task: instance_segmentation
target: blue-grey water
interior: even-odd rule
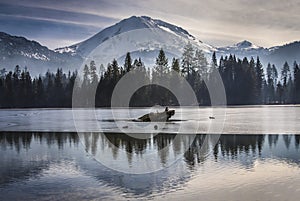
[[[196,112],[191,108],[186,108],[175,115],[174,120],[165,124],[153,123],[149,124],[137,123],[127,120],[124,109],[117,109],[117,115],[113,116],[111,111],[105,109],[97,110],[92,117],[84,111],[75,121],[80,124],[78,129],[89,128],[91,132],[76,132],[76,127],[72,110],[40,110],[36,109],[20,110],[1,110],[0,115],[0,200],[186,200],[298,200],[300,193],[300,144],[298,106],[265,106],[261,107],[239,107],[227,108],[223,129],[225,134],[202,134],[192,135],[190,126],[201,125],[201,132],[207,130],[213,123],[209,116],[214,116],[217,124],[223,123],[217,119],[222,116],[222,112],[218,111],[213,112],[208,108],[197,108]],[[149,109],[130,109],[131,120],[135,118]],[[153,125],[157,125],[159,129],[154,129]],[[116,121],[120,121],[121,125],[117,125]],[[122,134],[119,130],[128,132]],[[201,115],[199,120],[197,112]],[[96,128],[101,130],[94,132]],[[257,118],[265,123],[259,122]]]
[[[172,155],[180,154],[182,147],[175,143],[171,143],[175,140],[175,135],[162,134],[146,140],[135,140],[130,137],[119,134],[103,134],[108,141],[100,144],[101,133],[86,133],[95,136],[93,140],[82,143],[79,136],[75,133],[14,133],[0,133],[0,200],[121,200],[146,199],[201,200],[296,200],[300,194],[300,135],[222,135],[215,147],[210,146],[205,154],[200,150],[206,135],[197,135],[191,145],[175,163],[168,167],[164,166]],[[125,160],[129,163],[136,158],[140,158],[155,150],[156,157],[162,169],[155,172],[144,174],[130,174],[110,169],[93,158],[110,142],[119,148],[127,151],[127,156],[119,155],[117,150],[111,149],[105,150],[114,156],[109,159],[117,162]],[[159,150],[168,145],[168,154],[160,154]],[[183,137],[191,137],[187,135]]]
[[[150,112],[162,111],[165,109],[159,107],[131,109],[122,108],[110,109],[97,109],[93,110],[89,109],[12,109],[0,110],[0,131],[25,131],[48,132],[109,132],[114,133],[118,132],[133,133],[181,133],[188,134],[192,133],[197,134],[221,134],[219,133],[228,134],[300,134],[300,105],[293,105],[289,106],[248,106],[220,108],[202,107],[169,108],[176,110],[175,116],[170,119],[174,121],[166,123],[148,123],[134,122],[134,120],[143,115]],[[157,129],[153,129],[155,125],[158,125]],[[208,117],[216,117],[212,120]]]

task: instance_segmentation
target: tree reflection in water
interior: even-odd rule
[[[139,196],[147,195],[156,191],[161,192],[163,188],[170,189],[174,189],[187,182],[193,175],[200,168],[211,161],[221,164],[227,169],[226,162],[233,162],[243,168],[252,168],[257,158],[270,158],[276,156],[276,160],[292,162],[298,165],[299,161],[299,151],[300,135],[222,135],[219,140],[216,146],[208,146],[203,142],[212,135],[199,135],[195,136],[189,135],[160,134],[155,136],[147,135],[137,137],[133,136],[129,136],[119,133],[102,134],[100,133],[84,133],[82,143],[87,152],[95,156],[100,152],[110,152],[112,156],[111,160],[117,160],[122,156],[131,165],[136,157],[143,157],[150,152],[156,154],[157,159],[163,167],[172,156],[184,156],[179,160],[180,168],[176,167],[166,168],[161,171],[145,175],[136,175],[124,174],[110,169],[89,159],[81,148],[81,142],[77,133],[14,133],[0,133],[0,188],[17,181],[26,181],[30,179],[38,177],[51,168],[51,166],[70,161],[83,172],[107,186],[111,186],[122,189],[125,193],[129,191]],[[120,150],[126,150],[126,155],[121,155]]]
[[[109,147],[115,159],[118,157],[118,150],[122,149],[126,150],[129,163],[134,155],[139,155],[141,156],[150,150],[155,150],[159,151],[165,149],[164,151],[159,153],[160,160],[162,164],[165,164],[169,154],[180,155],[184,150],[184,159],[188,165],[192,166],[205,160],[205,156],[209,151],[207,147],[206,153],[201,149],[203,145],[206,135],[196,135],[196,137],[188,135],[178,135],[179,140],[174,140],[177,135],[171,134],[159,134],[151,138],[151,134],[138,134],[145,136],[137,138],[120,133],[108,133],[104,134],[98,133],[84,133],[84,146],[87,152],[96,155],[98,151],[103,151],[104,147]],[[62,149],[66,146],[77,146],[80,141],[77,133],[17,133],[9,132],[0,134],[0,141],[1,149],[4,150],[10,148],[19,153],[22,150],[29,150],[32,141],[46,142],[47,146],[57,146],[58,149]],[[221,135],[218,144],[212,149],[216,160],[217,159],[219,152],[224,156],[236,157],[239,153],[251,153],[260,155],[266,137],[269,147],[274,147],[278,143],[280,135]],[[288,150],[294,137],[294,144],[296,149],[299,149],[300,139],[300,135],[282,135],[282,140]]]

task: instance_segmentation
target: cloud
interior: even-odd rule
[[[99,30],[99,27],[87,26],[69,23],[51,21],[19,17],[11,16],[6,16],[0,15],[0,30],[13,35],[17,35],[24,36],[29,39],[36,40],[47,46],[51,48],[55,48],[63,46],[72,44],[73,43],[89,37]]]
[[[53,49],[58,47],[70,45],[92,36],[108,24],[118,21],[117,19],[106,17],[104,16],[78,12],[59,10],[48,8],[41,8],[19,5],[14,5],[0,2],[0,30],[14,35],[21,35],[31,39],[37,40],[43,44]]]
[[[88,25],[99,26],[117,21],[118,19],[111,18],[99,15],[85,13],[68,11],[52,9],[48,8],[42,8],[26,6],[18,5],[13,5],[0,3],[0,11],[1,15],[14,16],[18,16],[36,18],[40,19],[62,21]]]
[[[78,24],[83,27],[91,26],[96,27],[107,27],[124,18],[134,15],[148,15],[154,18],[158,18],[180,26],[188,30],[193,34],[199,36],[202,41],[211,43],[214,45],[224,45],[232,42],[238,39],[245,39],[252,40],[260,45],[269,46],[295,40],[299,40],[300,30],[299,0],[291,0],[287,1],[277,0],[266,1],[256,0],[225,0],[221,1],[217,0],[174,0],[170,1],[152,0],[128,0],[124,1],[114,0],[39,0],[37,4],[37,0],[10,0],[6,7],[0,6],[0,13],[9,16],[22,16],[51,21]],[[217,37],[214,41],[213,36]]]

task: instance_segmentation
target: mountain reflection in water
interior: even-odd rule
[[[243,185],[239,186],[240,192],[255,193],[250,184],[257,185],[253,181],[262,177],[259,167],[265,166],[275,171],[276,175],[272,175],[262,179],[260,185],[266,185],[277,189],[277,184],[287,182],[300,182],[300,170],[299,166],[300,160],[299,149],[300,135],[221,135],[217,144],[204,144],[205,139],[213,137],[208,135],[185,135],[161,134],[154,136],[145,134],[144,139],[140,139],[122,134],[83,133],[79,135],[76,133],[0,133],[0,200],[30,199],[37,200],[47,200],[54,197],[58,199],[79,199],[83,200],[98,199],[126,200],[137,198],[150,198],[157,199],[162,197],[176,199],[195,195],[203,190],[202,196],[219,188],[218,184],[226,182],[226,186],[233,191],[227,194],[232,196],[240,193],[233,190],[240,185],[234,178],[244,178],[239,180]],[[161,169],[158,171],[145,174],[130,174],[119,172],[109,168],[95,160],[100,153],[116,163],[121,162],[120,167],[132,168],[137,165],[139,160],[150,153],[154,154]],[[277,190],[271,193],[278,193],[283,196],[288,195],[292,197],[300,194],[297,190],[299,183],[294,183],[293,188]],[[292,169],[293,175],[286,175],[279,167]],[[263,197],[265,192],[256,191],[257,195]],[[171,165],[170,160],[177,160]],[[271,178],[276,180],[271,182]],[[187,192],[191,192],[188,196]]]

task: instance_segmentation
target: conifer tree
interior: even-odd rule
[[[125,59],[125,61],[124,68],[126,72],[129,72],[132,68],[132,61],[131,56],[129,52],[127,52]]]
[[[90,71],[88,65],[85,65],[83,71],[83,86],[88,86],[88,85],[90,82]]]
[[[209,72],[209,68],[207,60],[202,50],[197,49],[195,52],[195,54],[193,60],[193,69],[200,75],[202,79],[206,79]]]
[[[299,66],[295,60],[294,65],[294,103],[300,103],[300,70]]]
[[[156,59],[155,69],[159,76],[162,76],[169,72],[168,65],[168,58],[166,56],[164,51],[162,50],[164,49],[160,49],[158,56]]]
[[[97,69],[95,61],[91,61],[90,64],[90,70],[91,84],[94,85],[94,86],[98,84],[98,78]]]
[[[194,69],[193,70],[193,66],[194,50],[192,44],[189,42],[184,48],[183,54],[182,57],[182,73],[186,75],[188,80],[190,79],[190,75],[191,75]]]
[[[171,69],[176,72],[179,73],[180,71],[180,67],[179,60],[174,58],[173,58],[172,62],[172,66]]]
[[[259,57],[257,57],[255,68],[256,74],[256,83],[257,99],[257,103],[260,103],[262,99],[262,93],[264,78],[264,72],[263,67],[260,61]]]

